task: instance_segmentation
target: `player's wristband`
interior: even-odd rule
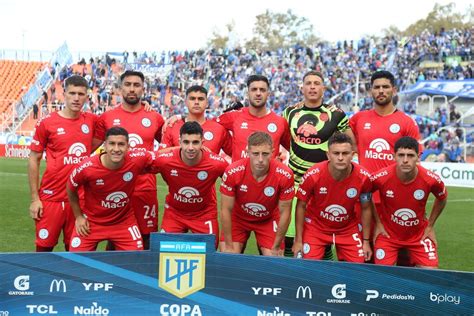
[[[363,241],[370,241],[370,239],[363,238]]]

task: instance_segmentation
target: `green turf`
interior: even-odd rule
[[[34,222],[29,216],[28,208],[30,200],[27,175],[27,160],[0,158],[0,252],[27,252],[34,251]],[[474,238],[474,208],[470,205],[474,202],[473,189],[451,187],[447,189],[449,193],[448,205],[436,224],[436,232],[438,243],[440,263],[440,268],[452,270],[474,271],[474,246],[472,242]],[[162,209],[166,187],[159,176],[158,186],[160,207],[160,218],[162,215]],[[253,254],[257,253],[253,235],[247,246],[246,253]],[[432,207],[432,199],[429,200],[428,209]],[[63,246],[59,245],[56,250],[64,250]]]

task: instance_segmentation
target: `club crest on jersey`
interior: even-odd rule
[[[90,132],[89,128],[86,124],[82,124],[81,127],[81,129],[84,134],[88,134]]]
[[[49,231],[47,229],[43,228],[42,230],[41,228],[38,234],[39,238],[45,240],[43,239],[47,239],[49,235]]]
[[[414,190],[414,195],[413,195],[416,200],[422,200],[424,198],[425,194],[423,190],[419,189],[415,191]]]
[[[274,133],[277,131],[277,127],[276,124],[272,123],[270,123],[269,125],[268,123],[267,129],[269,132]]]
[[[203,136],[205,140],[209,141],[213,139],[214,137],[213,133],[209,131],[208,131],[206,132],[205,132]]]
[[[275,189],[273,187],[269,186],[264,189],[264,194],[268,197],[270,197],[274,195],[275,191]]]
[[[395,133],[394,134],[399,132],[400,130],[400,125],[395,123],[391,125],[390,125],[389,129],[391,133]]]
[[[352,198],[356,197],[357,193],[357,189],[353,188],[349,188],[346,192],[347,197]]]
[[[376,252],[376,258],[380,260],[384,258],[385,256],[385,251],[382,249],[377,249]]]
[[[151,120],[148,118],[143,118],[141,122],[142,125],[147,128],[151,126]]]
[[[198,172],[197,176],[199,180],[203,180],[207,179],[208,175],[209,174],[205,171],[201,171],[199,172]]]
[[[131,172],[126,172],[123,176],[123,180],[127,182],[131,181],[133,178],[133,173]]]
[[[303,252],[304,254],[308,254],[310,251],[310,245],[308,243],[304,243],[303,246]]]

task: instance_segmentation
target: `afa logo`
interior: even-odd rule
[[[132,133],[130,134],[129,135],[129,143],[130,147],[134,148],[135,147],[138,145],[144,144],[142,138],[137,134]]]
[[[158,286],[168,292],[179,298],[183,298],[200,290],[205,288],[206,244],[202,242],[160,242],[160,249],[159,272]]]

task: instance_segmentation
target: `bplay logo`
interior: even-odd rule
[[[460,296],[449,295],[446,293],[443,294],[435,293],[430,292],[430,299],[432,302],[436,302],[437,304],[444,303],[442,304],[447,303],[457,305],[459,305],[461,300],[460,297]]]

